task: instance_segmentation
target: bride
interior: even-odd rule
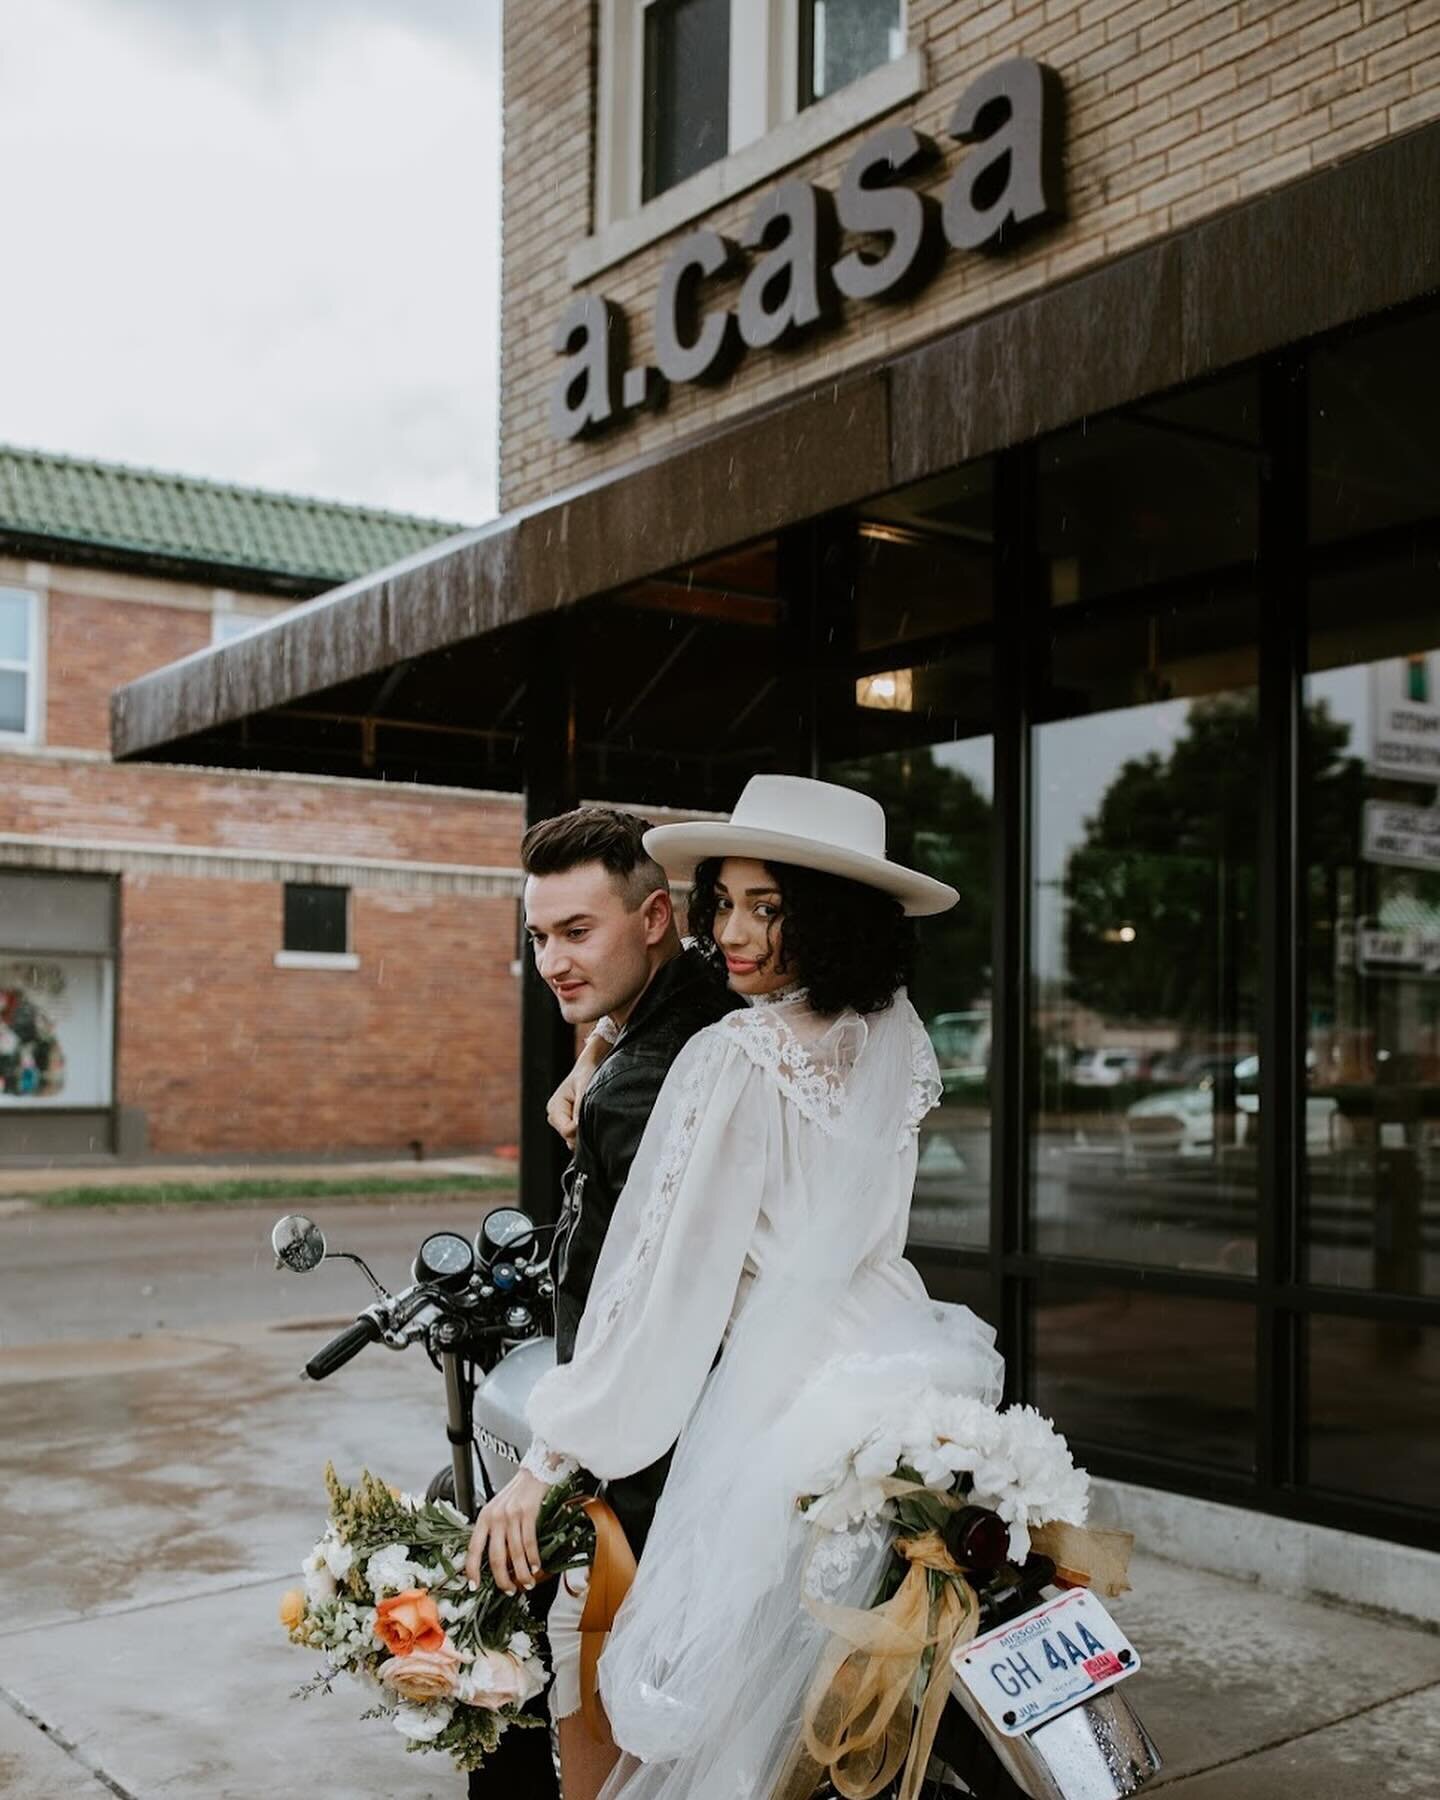
[[[851,789],[793,777],[754,777],[730,821],[658,826],[644,844],[671,877],[694,876],[690,930],[725,963],[733,992],[751,1003],[698,1033],[674,1061],[642,1140],[606,1239],[572,1360],[539,1380],[529,1406],[534,1439],[519,1476],[480,1513],[469,1553],[472,1575],[485,1553],[502,1588],[530,1587],[540,1572],[533,1525],[546,1488],[582,1467],[607,1480],[644,1468],[676,1443],[674,1461],[632,1586],[600,1662],[600,1692],[622,1757],[603,1787],[603,1800],[768,1800],[786,1766],[825,1635],[805,1598],[868,1606],[889,1553],[886,1531],[862,1522],[830,1537],[821,1555],[796,1504],[834,1449],[873,1427],[862,1400],[879,1367],[904,1376],[995,1402],[1002,1373],[991,1330],[965,1308],[931,1302],[904,1252],[920,1122],[940,1097],[936,1058],[904,988],[915,947],[913,918],[955,905],[955,890],[886,859],[883,809]],[[557,1715],[578,1711],[576,1601],[562,1589],[550,1616]],[[616,1752],[586,1765],[565,1757],[566,1800],[590,1800]]]

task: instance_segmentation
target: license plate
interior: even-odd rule
[[[997,1729],[1006,1736],[1020,1736],[1139,1670],[1140,1658],[1097,1597],[1085,1590],[1070,1590],[954,1651],[954,1668],[970,1695]]]

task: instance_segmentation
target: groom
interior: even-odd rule
[[[614,809],[590,806],[538,823],[522,839],[525,923],[538,973],[555,995],[565,1021],[595,1027],[575,1073],[590,1082],[571,1116],[569,1082],[550,1104],[551,1121],[573,1138],[573,1157],[565,1179],[565,1201],[555,1238],[557,1360],[568,1362],[610,1220],[665,1076],[688,1038],[738,1005],[722,975],[679,938],[666,875],[642,848],[648,822]],[[512,1795],[543,1800],[558,1795],[546,1732],[510,1731],[471,1782],[470,1793],[486,1800]],[[524,1471],[496,1499],[489,1557],[522,1576],[534,1544],[535,1518],[546,1487]],[[668,1469],[669,1455],[645,1471],[609,1484],[606,1495],[638,1556]],[[590,1741],[578,1713],[560,1724],[561,1757],[577,1787],[598,1787],[609,1766],[609,1750]],[[548,1610],[555,1584],[546,1582],[530,1598],[537,1616]]]

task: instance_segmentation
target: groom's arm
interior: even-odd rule
[[[587,1130],[612,1206],[626,1183],[630,1169],[668,1071],[668,1063],[632,1055],[618,1057],[605,1068],[603,1083],[593,1092],[587,1112]]]

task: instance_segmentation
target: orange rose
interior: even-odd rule
[[[382,1664],[379,1671],[379,1679],[400,1698],[411,1703],[422,1704],[450,1698],[454,1694],[460,1667],[459,1654],[446,1640],[438,1649],[414,1651],[406,1655],[394,1657]]]
[[[279,1620],[288,1630],[293,1631],[303,1620],[306,1609],[306,1597],[303,1589],[291,1589],[283,1596],[279,1608]]]
[[[435,1603],[426,1589],[414,1588],[383,1599],[377,1605],[374,1626],[375,1634],[395,1656],[405,1656],[416,1650],[437,1651],[445,1642],[445,1632]]]

